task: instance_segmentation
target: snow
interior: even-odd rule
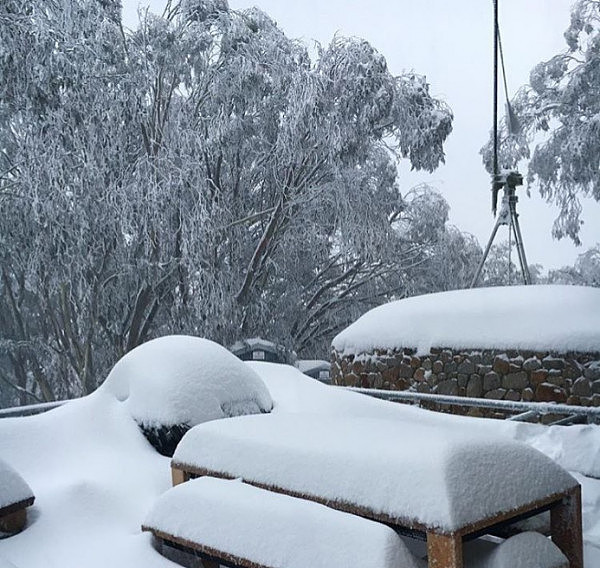
[[[417,420],[421,419],[423,415],[419,409],[413,407],[405,406],[402,413],[398,413],[397,405],[384,402],[353,392],[328,386],[304,375],[297,369],[291,366],[273,363],[247,362],[247,364],[259,374],[269,390],[274,401],[273,413],[308,413],[321,414],[329,416],[346,416],[399,419],[401,417]],[[442,421],[446,421],[446,416],[438,415]]]
[[[319,504],[255,488],[236,480],[228,481],[205,477],[176,486],[160,497],[144,521],[145,526],[267,566],[279,566],[287,568],[322,568],[360,566],[366,568],[411,568],[426,567],[425,563],[413,557],[395,531],[385,525],[334,510]]]
[[[539,533],[531,532],[525,532],[508,539],[497,546],[490,547],[484,552],[479,551],[478,555],[471,559],[467,553],[465,560],[468,568],[569,568],[568,560],[557,547],[550,540]]]
[[[426,424],[365,418],[281,413],[272,415],[240,417],[226,421],[204,423],[188,431],[179,444],[173,457],[174,464],[202,469],[310,496],[357,506],[398,519],[405,519],[431,527],[452,531],[576,486],[576,480],[549,458],[524,444],[500,438],[483,437],[458,430],[441,430]]]
[[[429,352],[431,347],[463,348],[508,348],[517,349],[596,352],[600,345],[600,289],[588,287],[551,285],[499,287],[452,291],[413,297],[380,306],[368,312],[334,338],[333,346],[338,352],[349,353],[369,352],[375,349],[392,349],[400,347],[415,347],[421,353]]]
[[[0,541],[0,568],[176,568],[175,564],[159,555],[152,547],[149,535],[141,533],[140,526],[157,499],[171,487],[169,460],[155,452],[145,439],[129,412],[127,399],[121,403],[107,387],[91,395],[37,416],[0,419],[0,455],[26,479],[36,497],[35,504],[28,511],[28,525],[22,533]],[[444,432],[455,431],[468,440],[475,434],[525,442],[548,454],[564,467],[600,476],[594,456],[600,455],[600,426],[551,427],[437,414],[409,406],[384,401],[320,384],[289,366],[253,362],[247,365],[263,379],[274,401],[273,416],[300,414],[310,412],[334,419],[352,418],[385,420],[392,429],[418,424]],[[600,567],[600,481],[575,473],[575,477],[582,484],[585,567]],[[409,434],[403,434],[397,441],[403,441]],[[219,420],[224,424],[238,419]]]
[[[34,496],[32,491],[28,484],[14,468],[4,460],[0,459],[0,509],[28,500]]]
[[[175,565],[160,557],[151,547],[149,536],[140,533],[140,522],[156,498],[170,487],[169,461],[155,452],[145,439],[124,406],[106,392],[98,391],[92,395],[37,416],[0,420],[0,454],[16,468],[28,482],[36,496],[35,504],[28,509],[28,524],[24,531],[15,536],[0,541],[0,566],[13,564],[18,568],[142,568],[169,568]]]
[[[567,428],[557,426],[541,427],[537,425],[523,424],[515,428],[515,436],[541,451],[570,471],[575,471],[588,476],[600,478],[600,437],[599,427],[595,425],[574,425]]]
[[[329,370],[330,366],[330,362],[323,360],[306,360],[296,360],[295,366],[303,373],[307,373],[316,369],[325,369]]]
[[[252,413],[269,412],[272,407],[272,399],[266,387],[258,375],[225,348],[207,339],[185,336],[166,336],[148,342],[136,348],[126,355],[116,364],[101,388],[113,394],[121,401],[126,401],[132,416],[139,422],[148,425],[160,424],[165,425],[186,424],[191,426],[208,420]]]

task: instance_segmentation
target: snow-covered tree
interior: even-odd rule
[[[498,244],[492,246],[482,272],[481,286],[498,286],[523,285],[523,277],[519,266],[514,262],[518,262],[518,255],[514,241],[503,241]],[[530,264],[528,267],[532,283],[536,284],[541,281],[542,266],[538,264]]]
[[[578,245],[582,210],[581,197],[590,197],[600,202],[600,0],[578,0],[572,10],[570,25],[565,33],[567,46],[565,51],[538,65],[531,72],[529,85],[520,89],[512,102],[512,107],[519,123],[509,128],[509,120],[502,126],[500,135],[501,167],[514,167],[522,159],[528,159],[528,183],[537,185],[542,196],[559,207],[560,211],[553,228],[553,235],[557,238],[569,237]],[[491,165],[491,142],[482,150],[485,164]]]
[[[547,279],[547,283],[558,284],[567,284],[600,287],[600,244],[599,244],[578,256],[574,266],[566,266],[549,272]]]
[[[224,0],[191,0],[169,4],[163,17],[145,13],[135,33],[122,30],[118,2],[9,0],[0,4],[0,287],[0,378],[22,394],[22,401],[75,395],[92,391],[116,359],[146,339],[163,333],[186,332],[226,343],[257,332],[301,350],[327,349],[328,338],[346,321],[354,306],[398,293],[407,269],[430,246],[428,229],[419,228],[422,218],[405,219],[410,209],[397,184],[395,160],[407,158],[415,168],[433,170],[443,159],[443,144],[451,129],[452,115],[444,103],[431,97],[425,79],[413,73],[393,77],[382,57],[366,41],[337,37],[311,61],[305,46],[286,37],[266,14],[254,9],[235,13]],[[409,224],[399,232],[399,218]]]

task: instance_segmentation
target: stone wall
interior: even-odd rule
[[[410,390],[422,393],[432,393],[514,401],[555,402],[587,406],[600,406],[600,353],[571,353],[537,352],[523,350],[461,350],[442,348],[432,348],[429,353],[417,355],[413,347],[394,350],[382,350],[354,355],[344,355],[332,350],[331,382],[336,385],[393,390]]]

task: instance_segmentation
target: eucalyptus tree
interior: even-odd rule
[[[573,266],[565,266],[561,268],[549,271],[546,281],[552,284],[567,284],[600,287],[600,244],[594,246],[578,256],[576,261]]]
[[[413,73],[392,77],[384,58],[365,41],[337,37],[312,60],[303,45],[286,37],[266,14],[254,9],[234,13],[223,0],[194,0],[168,4],[163,16],[144,13],[137,31],[122,29],[118,2],[83,0],[6,0],[0,8],[0,120],[0,319],[0,376],[25,397],[48,399],[91,392],[118,357],[151,336],[176,332],[194,333],[225,343],[244,335],[261,332],[306,352],[323,344],[358,308],[406,290],[407,271],[429,247],[410,199],[401,197],[394,162],[405,157],[416,168],[432,170],[443,160],[443,144],[451,129],[452,115],[444,103],[431,97],[425,79]]]
[[[129,166],[136,158],[139,137],[131,120],[140,110],[126,68],[126,48],[117,3],[6,1],[0,5],[1,84],[0,161],[0,224],[2,348],[8,364],[0,372],[13,375],[12,383],[22,392],[43,399],[90,391],[96,386],[96,363],[108,354],[100,330],[100,318],[112,300],[111,284],[125,270],[120,254],[125,246],[121,213]]]
[[[397,186],[394,159],[407,157],[415,168],[434,169],[443,159],[443,143],[451,129],[451,114],[443,103],[431,97],[424,79],[412,73],[394,78],[387,68],[384,58],[365,41],[336,37],[328,47],[320,48],[315,62],[311,61],[304,46],[287,38],[264,13],[257,10],[223,12],[222,5],[203,2],[184,5],[175,24],[187,29],[203,24],[212,42],[192,79],[183,112],[194,112],[185,121],[202,129],[202,138],[195,138],[205,177],[205,195],[212,223],[218,225],[213,245],[193,252],[202,255],[191,264],[208,266],[207,275],[224,277],[227,281],[213,289],[227,292],[220,302],[231,311],[221,332],[224,338],[255,332],[277,333],[300,349],[318,336],[322,341],[333,331],[326,318],[363,292],[362,287],[400,269],[407,253],[397,253],[401,242],[390,222],[404,206]],[[296,311],[296,305],[303,315],[282,316]]]

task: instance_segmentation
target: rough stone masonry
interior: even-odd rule
[[[445,348],[431,348],[427,354],[418,354],[415,348],[406,347],[397,349],[377,350],[368,353],[344,354],[333,350],[331,372],[333,385],[393,390],[407,390],[419,392],[502,400],[552,402],[586,406],[600,406],[600,353],[561,353],[545,351],[509,350],[461,350]]]

